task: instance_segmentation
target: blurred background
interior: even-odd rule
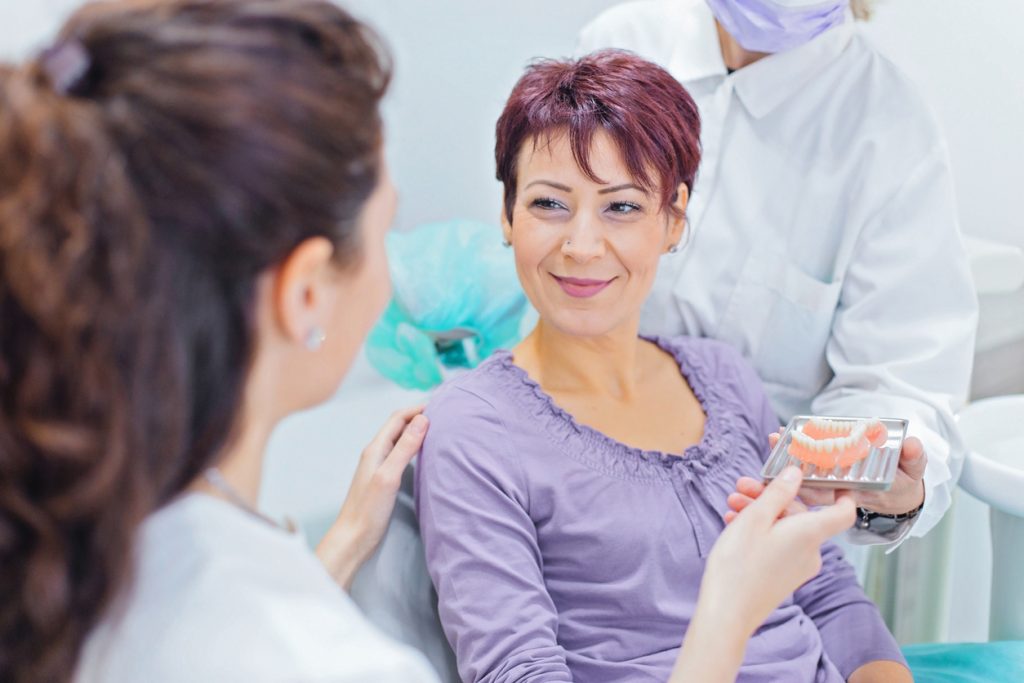
[[[392,50],[396,64],[394,85],[386,105],[389,160],[401,197],[396,227],[401,230],[432,221],[466,218],[497,224],[500,194],[493,167],[493,127],[504,100],[525,64],[534,58],[571,56],[580,27],[617,0],[519,0],[512,2],[469,0],[351,0],[341,3],[379,29]],[[965,235],[1024,249],[1024,75],[1024,3],[1017,0],[880,0],[866,29],[892,60],[911,76],[935,110],[947,136],[954,169],[960,221]],[[263,503],[271,513],[296,517],[315,533],[316,523],[335,514],[361,449],[393,408],[423,400],[424,394],[400,389],[384,381],[361,359],[332,403],[287,421],[273,437]],[[990,554],[987,507],[961,490],[948,532],[954,554],[936,627],[939,637],[953,641],[987,639]],[[1001,291],[999,286],[984,288],[973,391],[975,397],[1024,392],[1024,291]],[[19,60],[46,45],[68,12],[80,3],[72,0],[0,0],[0,59]],[[993,274],[982,257],[975,266],[981,279]],[[971,242],[981,256],[1001,246]]]

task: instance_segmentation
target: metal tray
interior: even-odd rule
[[[805,423],[813,417],[845,421],[855,421],[866,418],[800,415],[790,421],[778,443],[769,456],[762,471],[762,476],[766,483],[774,478],[789,465],[800,467],[804,475],[804,485],[817,488],[863,490],[889,490],[895,477],[902,445],[906,436],[907,420],[896,418],[879,418],[888,430],[888,441],[881,447],[872,447],[867,457],[847,468],[838,467],[828,470],[804,463],[789,454],[788,449],[794,431],[800,430]]]

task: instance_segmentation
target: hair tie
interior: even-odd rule
[[[44,51],[40,58],[41,67],[47,75],[55,91],[62,95],[68,95],[79,84],[89,71],[91,67],[91,58],[85,46],[78,39],[68,39],[60,42]]]

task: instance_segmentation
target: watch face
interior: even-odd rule
[[[899,526],[904,523],[891,518],[877,517],[870,520],[868,524],[868,529],[875,533],[882,534],[886,534],[894,530]]]

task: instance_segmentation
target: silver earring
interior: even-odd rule
[[[318,326],[314,326],[306,336],[305,343],[306,348],[311,351],[315,351],[321,348],[326,339],[326,335],[322,329]]]
[[[685,218],[684,233],[684,239],[674,244],[669,247],[668,252],[674,254],[685,248],[689,245],[692,236],[690,228],[691,228],[688,218]]]
[[[502,244],[502,246],[507,247],[505,248],[511,247],[511,242],[507,239],[503,239]]]

